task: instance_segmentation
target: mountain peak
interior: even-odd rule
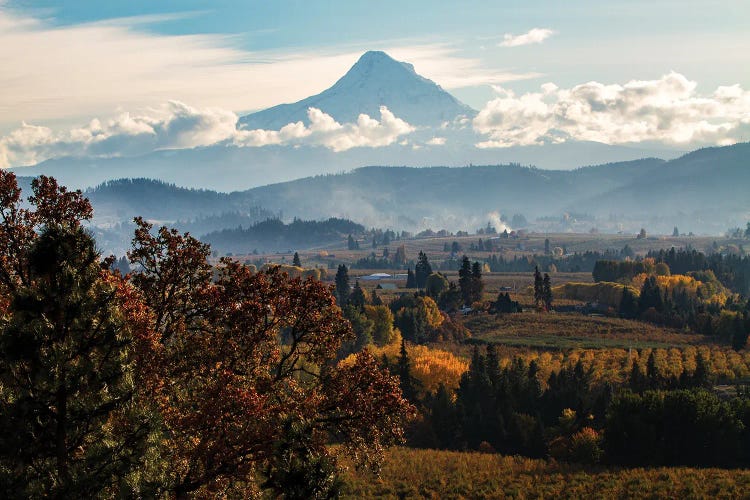
[[[419,75],[412,64],[398,61],[382,51],[366,51],[356,62],[333,86],[319,94],[291,104],[283,104],[241,118],[240,123],[246,128],[279,129],[289,123],[300,121],[308,124],[307,109],[312,107],[322,110],[341,123],[356,121],[358,116],[363,113],[378,119],[380,106],[385,106],[398,117],[413,125],[438,126],[445,121],[451,121],[461,115],[474,116],[475,111],[459,101],[434,82]]]
[[[366,51],[359,59],[351,69],[357,69],[364,68],[371,69],[375,67],[386,67],[390,66],[397,67],[404,67],[412,73],[415,73],[414,66],[409,63],[397,61],[385,52],[383,51]]]

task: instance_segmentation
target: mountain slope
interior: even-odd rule
[[[319,94],[291,104],[284,104],[242,117],[239,122],[245,129],[270,129],[277,130],[290,123],[301,121],[308,124],[307,111],[310,107],[317,108],[330,115],[340,123],[356,121],[359,114],[363,113],[375,118],[380,118],[379,108],[384,105],[398,117],[413,125],[438,127],[443,121],[451,121],[461,115],[472,117],[477,113],[431,81],[417,74],[411,64],[396,61],[383,52],[371,51],[365,53],[349,71],[330,88]]]

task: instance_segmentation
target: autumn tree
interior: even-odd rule
[[[427,295],[433,298],[437,299],[444,291],[448,289],[449,283],[446,277],[442,274],[438,272],[432,272],[427,278],[425,285],[425,291]]]
[[[144,466],[145,447],[153,425],[148,412],[149,404],[137,391],[141,381],[135,367],[140,355],[151,345],[141,309],[132,302],[132,291],[120,277],[109,270],[111,261],[102,262],[92,237],[82,229],[81,221],[91,218],[91,205],[79,192],[69,192],[47,176],[33,180],[29,208],[22,208],[20,192],[14,175],[0,170],[0,280],[3,319],[0,325],[0,490],[5,498],[43,497],[72,498],[149,494],[135,472]]]
[[[193,238],[163,227],[155,232],[150,224],[138,218],[133,248],[128,256],[137,269],[132,278],[153,314],[150,327],[158,334],[163,351],[159,367],[163,383],[154,390],[164,424],[163,458],[170,464],[162,479],[164,492],[179,498],[195,493],[204,496],[247,496],[264,487],[280,495],[294,478],[308,478],[312,482],[303,489],[321,497],[332,493],[333,485],[326,474],[306,474],[320,465],[336,461],[327,445],[332,435],[367,464],[375,463],[383,446],[402,439],[403,420],[412,409],[402,398],[397,379],[384,372],[366,350],[356,355],[352,363],[338,366],[335,355],[342,344],[354,338],[328,286],[313,279],[290,278],[276,267],[256,273],[226,258],[220,262],[217,278],[207,260],[211,249]],[[255,479],[266,478],[260,486]]]

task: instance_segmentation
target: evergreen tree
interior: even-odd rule
[[[420,251],[418,257],[414,272],[415,276],[416,283],[416,287],[420,289],[424,288],[426,285],[427,277],[432,273],[432,269],[427,257],[424,252]]]
[[[471,263],[468,257],[464,255],[462,260],[462,264],[459,270],[459,285],[464,305],[469,305],[472,303],[473,293],[473,284]]]
[[[416,395],[411,374],[411,364],[405,344],[405,340],[402,338],[398,363],[398,373],[403,397],[409,401],[416,401]]]
[[[410,268],[409,270],[408,268],[407,275],[406,288],[417,288],[417,284],[415,275]]]
[[[638,313],[638,300],[634,293],[628,287],[624,287],[619,307],[619,312],[621,316],[627,319],[633,319],[637,317]]]
[[[543,280],[543,297],[544,307],[545,311],[549,311],[553,309],[552,308],[553,296],[551,286],[551,281],[549,275],[545,272]]]
[[[482,279],[482,272],[480,263],[475,261],[472,265],[471,280],[471,303],[481,301],[483,292],[484,286]]]
[[[360,312],[364,310],[364,307],[367,303],[367,298],[364,291],[360,286],[358,280],[356,280],[355,285],[349,297],[349,303],[360,311]]]
[[[534,300],[535,308],[539,310],[544,302],[544,288],[543,279],[538,267],[539,266],[535,266],[534,277]]]
[[[746,321],[742,314],[738,313],[737,314],[734,321],[734,331],[732,337],[732,346],[735,351],[739,351],[745,348],[747,344],[748,338],[748,330],[746,325]]]
[[[293,259],[293,265],[298,267],[302,267],[300,259],[298,252],[295,251]]]
[[[692,377],[692,385],[695,387],[699,387],[710,388],[713,384],[712,367],[710,361],[704,357],[703,353],[699,351],[696,361],[696,368]]]
[[[359,250],[360,248],[358,241],[354,239],[351,233],[348,237],[347,244],[349,250]]]
[[[550,246],[550,241],[547,237],[544,242],[544,251],[545,255],[550,255],[551,251]]]
[[[341,263],[338,267],[335,279],[335,286],[336,296],[339,306],[342,307],[348,303],[350,292],[350,284],[347,266]]]
[[[639,312],[642,313],[653,307],[658,312],[662,312],[664,309],[664,304],[660,288],[654,276],[649,276],[643,283],[639,300]]]
[[[652,350],[647,361],[646,370],[646,376],[648,380],[648,389],[659,389],[663,388],[664,382],[662,374],[656,362],[655,356],[655,352],[656,351]]]
[[[102,269],[93,239],[83,229],[52,225],[45,228],[28,249],[24,282],[13,287],[0,336],[0,489],[6,497],[94,498],[100,495],[117,496],[114,491],[126,486],[125,478],[140,467],[149,431],[149,421],[143,412],[149,406],[135,401],[135,330],[124,312],[124,301],[117,293],[118,280],[108,278]]]

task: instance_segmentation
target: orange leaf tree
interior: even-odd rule
[[[383,446],[402,440],[404,418],[413,410],[402,397],[396,380],[381,369],[367,352],[360,353],[354,363],[339,368],[335,355],[342,343],[353,338],[349,323],[344,320],[329,287],[313,279],[291,278],[274,268],[259,273],[226,258],[214,270],[209,263],[210,248],[194,238],[163,227],[156,231],[143,219],[136,219],[137,228],[129,258],[136,269],[131,278],[152,313],[152,328],[158,335],[162,348],[152,363],[158,364],[160,383],[154,386],[154,397],[159,403],[165,428],[163,452],[170,463],[163,488],[179,498],[189,495],[246,494],[263,488],[309,498],[336,491],[334,459],[326,445],[336,439],[368,465],[374,465]]]

